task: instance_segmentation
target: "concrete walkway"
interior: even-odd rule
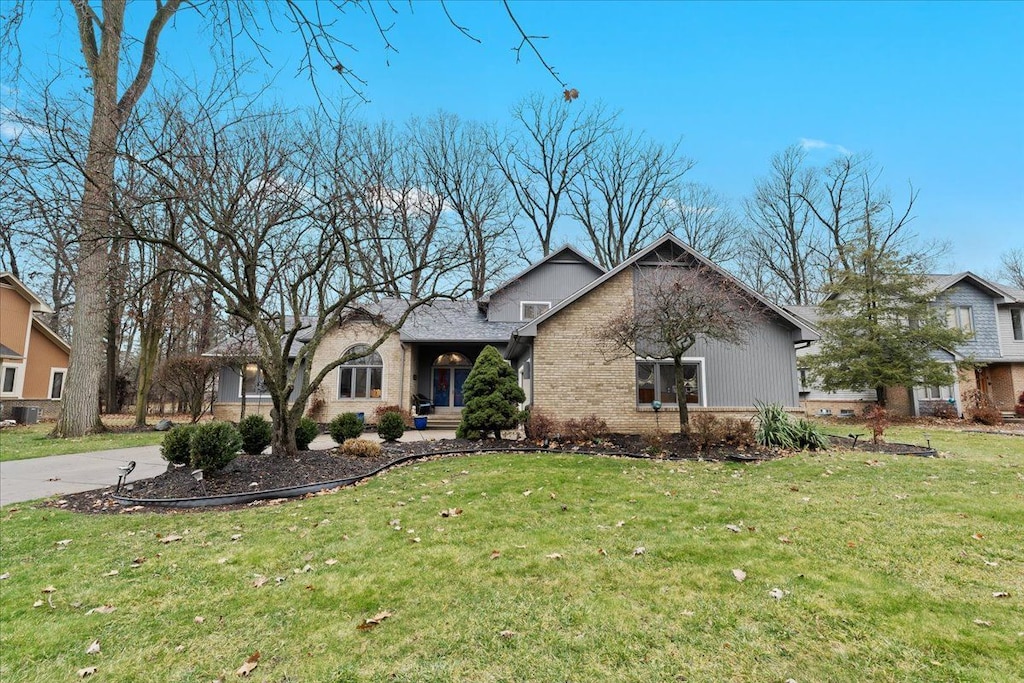
[[[0,463],[0,506],[47,497],[96,489],[116,484],[119,474],[118,468],[133,460],[137,467],[127,478],[126,483],[155,476],[167,470],[167,462],[160,456],[160,446],[155,445],[10,461]],[[422,432],[407,430],[400,441],[434,440],[454,438],[454,430],[429,430]],[[327,449],[337,445],[328,435],[320,434],[311,444],[312,449]],[[376,432],[367,432],[363,438],[379,442]]]

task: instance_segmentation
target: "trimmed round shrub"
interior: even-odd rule
[[[272,424],[261,415],[253,414],[245,417],[239,423],[238,428],[242,441],[242,450],[246,453],[252,455],[258,455],[269,445],[272,439]]]
[[[161,447],[161,454],[164,459],[171,463],[179,465],[189,464],[191,460],[191,444],[192,438],[198,427],[194,424],[186,424],[172,427],[165,435]]]
[[[295,431],[295,437],[297,449],[301,451],[308,450],[311,442],[320,432],[319,425],[313,419],[304,416],[300,419]]]
[[[338,415],[329,423],[328,428],[329,433],[333,440],[339,444],[343,444],[346,440],[358,438],[363,432],[364,425],[358,418],[356,414],[351,412]]]
[[[346,455],[361,457],[378,457],[382,455],[383,450],[380,444],[366,439],[353,438],[345,441],[339,448],[339,452]]]
[[[242,445],[242,440],[238,431],[232,424],[225,422],[211,422],[198,426],[192,438],[190,451],[192,468],[201,469],[205,472],[221,469],[233,460],[237,455]]]
[[[377,430],[380,438],[386,441],[394,441],[400,438],[404,434],[405,428],[404,421],[401,414],[397,412],[387,412],[380,417]]]

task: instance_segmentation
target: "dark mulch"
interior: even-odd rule
[[[936,455],[935,450],[927,447],[909,444],[881,442],[877,444],[873,443],[869,434],[866,438],[859,438],[856,442],[856,450],[875,453],[913,455]],[[854,439],[849,437],[831,436],[832,443],[837,447],[850,450],[854,448]]]
[[[556,443],[540,444],[524,441],[496,440],[477,441],[463,440],[412,441],[385,445],[384,454],[377,458],[353,457],[340,454],[333,450],[300,452],[296,458],[280,458],[269,455],[241,455],[220,471],[207,473],[201,485],[192,478],[190,468],[169,466],[167,471],[153,478],[130,481],[131,489],[120,494],[139,499],[163,499],[199,497],[254,492],[350,478],[366,475],[396,460],[407,456],[547,448],[553,452],[573,452],[623,456],[687,459],[755,461],[777,457],[779,452],[760,448],[721,446],[698,453],[686,437],[676,434],[664,434],[659,449],[652,448],[650,437],[615,434],[595,443],[579,444]],[[71,494],[45,504],[58,508],[88,513],[122,513],[143,510],[181,513],[188,510],[121,504],[113,498],[113,486],[102,489]],[[876,448],[869,442],[856,444],[860,450],[907,453],[907,447],[891,448],[888,443]],[[834,437],[836,444],[846,448],[852,446],[852,439]],[[245,506],[235,505],[204,509],[231,509]],[[272,504],[266,501],[254,501],[250,506]]]

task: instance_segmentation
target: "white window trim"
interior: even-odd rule
[[[22,399],[24,376],[24,364],[6,363],[0,365],[0,397]],[[8,368],[15,369],[13,389],[11,392],[3,392],[3,381]]]
[[[553,303],[549,301],[520,301],[520,321],[527,321],[535,319],[547,311],[543,312],[537,316],[528,320],[525,316],[525,312],[524,310],[527,305],[546,305],[549,311]]]
[[[60,401],[62,398],[66,387],[67,377],[67,368],[51,367],[50,376],[47,391],[47,398],[52,401]],[[56,398],[52,398],[53,390],[54,376],[58,373],[63,373],[61,388],[61,395]]]
[[[700,381],[699,388],[699,395],[700,401],[697,407],[707,407],[707,399],[706,366],[705,357],[684,357],[681,361],[685,364],[690,364],[697,363],[699,368]],[[642,404],[636,401],[636,374],[635,365],[637,362],[666,363],[671,364],[675,361],[671,358],[662,358],[646,357],[636,356],[634,366],[634,381],[633,386],[634,396],[634,400],[638,408],[646,407],[650,404]]]
[[[239,399],[243,398],[244,385],[245,379],[245,367],[243,366],[238,369],[239,383],[238,395]],[[256,393],[254,394],[245,394],[244,399],[262,399],[271,397],[269,393]],[[249,363],[245,365],[256,365],[257,372],[263,373],[257,364]]]
[[[380,365],[349,365],[341,364],[337,368],[336,400],[343,401],[384,401],[384,392],[385,378],[383,357],[380,353],[378,348],[374,353],[382,359]],[[360,396],[343,396],[341,392],[343,375],[345,371],[350,371],[354,369],[362,370],[366,371],[373,368],[380,368],[381,372],[381,384],[378,396],[358,397]],[[367,378],[368,390],[372,395],[374,389]],[[356,344],[348,348],[345,352],[346,355],[354,348],[360,344]],[[368,343],[364,346],[370,346]],[[353,381],[353,389],[355,384]]]
[[[1010,327],[1010,339],[1014,341],[1024,341],[1024,307],[1009,307]],[[1015,336],[1013,325],[1013,321],[1014,313],[1016,313],[1020,324],[1018,327],[1022,332],[1022,336],[1019,338]]]

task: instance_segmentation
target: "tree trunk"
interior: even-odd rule
[[[273,429],[271,445],[273,455],[277,457],[296,457],[298,453],[295,437],[295,427],[298,422],[298,416],[292,414],[292,411],[280,409],[279,402],[275,399],[271,414]]]
[[[683,368],[682,357],[677,357],[672,360],[674,360],[676,396],[679,409],[679,416],[680,434],[685,435],[688,431],[688,423],[689,417],[685,383]]]

